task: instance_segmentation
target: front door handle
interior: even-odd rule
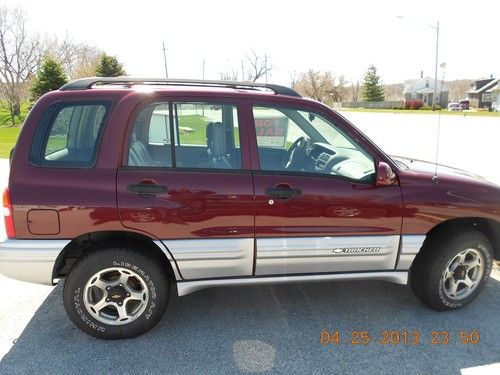
[[[166,186],[162,185],[155,184],[149,183],[142,183],[138,184],[131,184],[127,186],[127,191],[137,194],[141,196],[156,196],[156,195],[168,192],[168,188]]]
[[[266,189],[266,195],[277,199],[286,199],[295,197],[299,196],[303,193],[300,189],[296,189],[289,186],[279,186],[278,184],[278,186]]]

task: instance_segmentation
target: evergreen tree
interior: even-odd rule
[[[43,62],[39,70],[38,70],[36,78],[30,90],[31,95],[30,98],[31,102],[33,103],[44,94],[50,91],[58,89],[63,85],[67,83],[66,75],[60,63],[51,57],[49,55]]]
[[[362,96],[364,101],[371,102],[379,102],[384,101],[384,90],[381,84],[380,78],[377,74],[377,70],[374,65],[370,65],[364,76],[362,84]]]
[[[99,77],[116,77],[126,75],[123,65],[119,62],[115,56],[110,56],[104,53],[101,57],[96,70],[96,75]]]

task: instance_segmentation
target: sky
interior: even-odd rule
[[[274,68],[268,78],[270,82],[289,85],[291,76],[311,69],[331,71],[336,77],[342,75],[351,82],[359,81],[370,64],[375,64],[384,83],[399,83],[405,80],[419,78],[421,70],[425,75],[434,76],[436,36],[436,25],[439,20],[439,64],[445,63],[445,69],[439,68],[439,79],[480,78],[500,75],[499,23],[500,0],[456,1],[430,0],[408,1],[362,1],[352,0],[343,2],[328,0],[288,1],[258,0],[248,1],[226,0],[194,1],[171,1],[87,0],[79,2],[65,0],[0,0],[0,5],[11,7],[21,6],[26,13],[29,30],[94,45],[119,59],[130,76],[165,77],[162,46],[165,42],[169,77],[202,79],[219,79],[221,72],[234,70],[241,73],[241,61],[254,51],[259,55],[266,55]]]

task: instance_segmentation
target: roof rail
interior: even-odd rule
[[[289,96],[300,97],[302,96],[294,90],[287,87],[273,84],[269,84],[250,82],[224,81],[216,80],[200,80],[180,79],[146,78],[116,77],[91,77],[72,81],[64,85],[60,89],[61,91],[74,90],[84,90],[92,88],[95,85],[122,85],[131,86],[135,84],[154,85],[171,85],[190,86],[223,87],[239,89],[267,89],[272,91],[276,94]]]

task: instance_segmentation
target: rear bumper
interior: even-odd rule
[[[10,278],[22,281],[49,285],[53,285],[53,271],[56,260],[59,254],[70,241],[64,240],[19,240],[13,239],[0,242],[0,274]]]

